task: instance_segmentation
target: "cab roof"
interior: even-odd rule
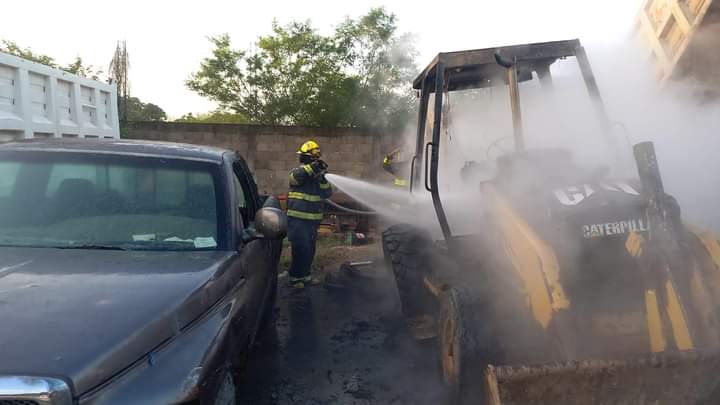
[[[419,75],[413,82],[413,88],[419,90],[424,87],[430,91],[434,91],[436,71],[440,63],[450,76],[446,83],[449,91],[456,90],[496,86],[506,84],[505,74],[506,69],[497,63],[496,54],[507,60],[517,61],[520,81],[532,79],[532,72],[542,68],[547,68],[559,59],[575,56],[581,45],[578,39],[498,47],[454,52],[439,53],[433,60]]]
[[[14,141],[0,144],[0,152],[11,151],[71,152],[156,157],[192,160],[200,160],[217,163],[223,162],[223,155],[234,152],[227,149],[189,144],[153,141],[106,139],[66,139],[31,139]]]

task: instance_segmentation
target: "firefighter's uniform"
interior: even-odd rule
[[[399,188],[407,188],[409,184],[407,177],[409,176],[410,166],[410,161],[398,161],[399,156],[403,151],[399,148],[386,155],[383,160],[383,169],[394,176],[393,185]]]
[[[288,236],[292,249],[292,261],[289,273],[291,284],[297,288],[304,288],[304,284],[313,280],[310,276],[311,268],[315,253],[315,248],[318,230],[323,214],[323,200],[330,197],[333,189],[324,177],[327,167],[324,162],[320,160],[319,146],[314,141],[309,141],[302,145],[299,151],[301,165],[291,171],[289,177],[288,210]]]

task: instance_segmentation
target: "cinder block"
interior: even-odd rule
[[[279,153],[286,153],[285,146],[283,142],[279,141],[277,142],[273,142],[271,145],[271,151],[273,151]]]
[[[231,145],[233,142],[235,137],[233,134],[225,132],[216,132],[218,133],[214,133],[214,136],[216,144],[221,145]]]
[[[265,179],[271,179],[273,176],[273,171],[269,169],[262,169],[258,168],[254,171],[258,179],[262,178]],[[257,164],[260,162],[256,162],[256,166],[257,168]]]
[[[354,151],[352,152],[344,152],[339,154],[339,155],[342,159],[343,162],[350,163],[350,164],[363,162],[361,155]]]
[[[283,137],[284,136],[276,134],[273,130],[273,134],[263,133],[259,135],[258,136],[258,142],[262,142],[273,143],[281,142],[281,141]]]
[[[360,144],[362,145],[358,145],[357,148],[358,153],[368,156],[370,156],[372,153],[372,149],[373,149],[371,144]]]
[[[287,161],[279,160],[269,160],[269,168],[277,173],[287,173],[292,169],[293,165],[289,164]]]
[[[234,143],[230,144],[230,148],[239,152],[243,155],[246,155],[248,151],[249,146],[248,143],[244,142],[236,142],[238,143]]]
[[[259,152],[268,152],[272,151],[272,143],[268,142],[264,140],[258,140],[257,144],[256,145],[256,150]]]
[[[330,170],[336,172],[345,172],[351,169],[352,167],[352,163],[350,162],[345,162],[342,161],[338,162],[328,163],[329,167]]]
[[[207,132],[202,134],[202,141],[206,144],[210,145],[211,144],[215,144],[216,140],[217,142],[215,134],[211,132]]]
[[[271,170],[271,164],[270,166],[271,161],[266,159],[257,159],[254,166],[256,170],[262,170],[264,169]]]
[[[357,152],[360,145],[355,144],[351,143],[344,143],[340,145],[339,146],[338,151],[341,152],[347,152],[351,153],[353,152]]]
[[[284,152],[287,153],[295,153],[298,149],[300,146],[302,144],[297,142],[293,139],[285,139],[282,143],[284,147]]]
[[[367,137],[356,135],[348,135],[344,137],[345,143],[353,144],[358,145],[364,143],[365,138]]]
[[[271,161],[276,159],[276,154],[275,152],[267,151],[256,151],[254,155],[256,160],[259,161]]]

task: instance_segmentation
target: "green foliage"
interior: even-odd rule
[[[293,22],[283,26],[275,22],[271,34],[258,39],[256,53],[234,49],[227,34],[209,39],[213,45],[212,56],[205,59],[197,72],[193,73],[185,85],[192,90],[217,102],[222,109],[235,112],[255,123],[319,126],[388,127],[404,125],[415,103],[408,83],[416,69],[413,61],[416,54],[408,35],[397,35],[396,18],[381,8],[374,9],[358,20],[347,19],[337,27],[333,35],[321,35],[307,22]]]
[[[239,124],[246,124],[251,121],[245,116],[241,114],[218,110],[211,112],[194,115],[193,113],[188,113],[175,120],[177,122],[186,122],[209,123]]]
[[[83,65],[81,57],[77,56],[73,62],[65,66],[59,65],[52,57],[34,52],[31,48],[22,48],[12,41],[4,40],[0,40],[0,52],[7,53],[13,55],[38,63],[63,70],[69,73],[95,80],[98,80],[103,73],[101,69],[98,69],[90,65]]]
[[[130,97],[126,99],[127,116],[124,118],[128,121],[165,121],[167,118],[165,111],[155,104],[149,103],[144,103],[136,97]],[[124,104],[121,108],[125,108]]]
[[[83,77],[89,78],[93,80],[100,80],[100,75],[104,74],[101,69],[97,69],[90,65],[83,65],[82,58],[79,56],[77,56],[74,61],[70,64],[64,67],[59,68],[70,73]]]

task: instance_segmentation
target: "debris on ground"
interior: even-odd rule
[[[292,294],[286,283],[281,281],[278,296],[277,335],[272,346],[265,345],[254,351],[249,360],[248,372],[241,380],[239,388],[241,403],[251,405],[387,405],[435,405],[444,403],[445,393],[432,344],[416,341],[405,327],[392,277],[382,260],[372,260],[372,264],[361,272],[370,272],[378,277],[354,277],[344,293],[334,293],[325,288],[309,288],[298,294]],[[379,257],[379,247],[372,245],[360,246],[342,246],[338,248],[344,255],[326,275],[337,273],[343,263],[363,262],[370,258]]]

